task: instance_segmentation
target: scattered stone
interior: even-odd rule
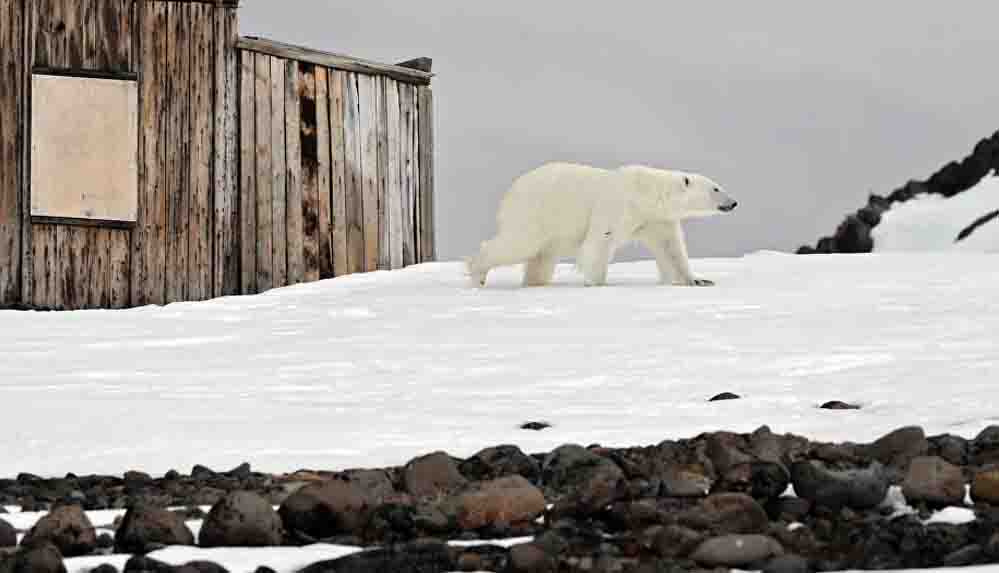
[[[656,528],[652,541],[652,548],[657,555],[668,558],[678,558],[687,556],[698,547],[705,537],[702,533],[690,528],[679,525],[669,525]]]
[[[114,545],[116,552],[143,554],[161,547],[176,545],[194,546],[194,535],[179,515],[162,508],[141,503],[135,505],[126,512],[115,533]]]
[[[741,396],[730,392],[723,392],[716,395],[709,399],[709,402],[735,400],[741,399]]]
[[[693,560],[703,565],[721,567],[739,567],[761,562],[771,557],[783,555],[783,549],[777,541],[770,537],[763,535],[743,535],[733,534],[708,539],[701,543],[691,555]]]
[[[875,441],[869,448],[871,456],[883,464],[905,469],[913,458],[926,455],[929,445],[922,427],[916,426],[907,426],[891,432]]]
[[[983,558],[985,557],[983,548],[980,545],[972,544],[948,554],[943,558],[943,565],[946,567],[963,567],[977,564],[984,563]]]
[[[928,438],[931,448],[931,453],[939,456],[948,462],[957,466],[964,466],[968,464],[969,456],[969,441],[961,437],[948,434]]]
[[[999,462],[999,425],[990,425],[982,430],[972,441],[970,445],[971,455],[971,463],[978,466],[983,466]]]
[[[527,422],[519,426],[520,429],[526,430],[539,431],[552,427],[552,425],[546,422],[537,422],[533,421],[531,422]]]
[[[914,458],[910,464],[909,469],[902,487],[903,495],[910,504],[924,503],[933,508],[938,508],[954,505],[962,505],[965,494],[965,485],[961,469],[938,457],[925,456]]]
[[[547,457],[542,465],[542,479],[547,489],[560,496],[556,501],[552,513],[562,516],[573,516],[582,517],[599,511],[617,499],[626,481],[623,471],[612,461],[577,445],[565,445],[556,449]]]
[[[348,470],[342,473],[342,477],[366,492],[369,497],[376,503],[380,503],[386,499],[391,498],[397,494],[391,478],[385,470],[372,469],[374,470],[360,469],[358,470]]]
[[[209,480],[214,479],[217,475],[217,473],[210,469],[197,463],[192,469],[191,472],[191,477],[196,480]]]
[[[762,533],[766,531],[769,519],[766,512],[753,498],[743,494],[735,493],[711,494],[696,507],[681,514],[678,519],[680,524],[698,530],[705,530],[715,534],[746,533]]]
[[[403,469],[403,486],[407,492],[417,497],[432,496],[454,492],[465,486],[468,482],[460,473],[454,460],[444,452],[440,451],[413,459]]]
[[[0,561],[0,571],[14,573],[66,573],[67,571],[63,561],[63,557],[56,545],[46,539],[39,539],[32,542],[24,543],[21,549],[8,559]]]
[[[17,531],[11,524],[4,520],[0,519],[0,548],[9,547],[15,547],[17,544]]]
[[[136,555],[128,559],[122,573],[174,573],[174,567],[166,563],[148,557]]]
[[[105,563],[94,568],[89,570],[89,573],[119,573],[119,570],[113,565]]]
[[[186,563],[175,569],[173,573],[229,573],[227,569],[216,563],[203,560],[198,560]]]
[[[515,475],[473,485],[472,489],[459,497],[457,519],[459,526],[466,530],[477,529],[488,526],[497,527],[507,527],[514,523],[528,522],[544,512],[546,506],[544,497],[541,491],[521,476]]]
[[[80,505],[63,505],[55,508],[37,522],[24,537],[23,543],[28,544],[42,539],[51,541],[63,556],[70,557],[86,555],[93,551],[96,546],[96,534],[95,529]]]
[[[794,554],[787,554],[770,559],[763,568],[762,573],[809,573],[813,570],[806,559]]]
[[[970,491],[971,501],[978,502],[982,502],[995,505],[999,505],[999,466],[989,466],[976,472],[974,475]]]
[[[508,571],[511,573],[554,573],[556,569],[555,559],[546,553],[543,549],[533,542],[514,545],[509,549],[509,566]]]
[[[144,472],[132,470],[124,473],[124,482],[129,485],[142,485],[150,483],[153,481],[151,476]]]
[[[324,482],[313,483],[303,487],[287,498],[281,505],[278,512],[285,527],[289,534],[299,532],[313,539],[321,539],[343,534],[359,533],[365,525],[373,504],[367,494],[357,486],[344,480],[337,479]]]
[[[462,462],[458,468],[461,474],[467,478],[478,481],[483,481],[511,475],[521,475],[532,483],[538,484],[541,474],[541,470],[539,462],[526,454],[518,447],[514,445],[501,445],[482,450]]]
[[[838,410],[855,410],[862,408],[858,405],[851,404],[836,400],[823,403],[820,407],[821,409]]]
[[[454,570],[456,565],[446,544],[436,541],[425,541],[367,550],[336,559],[318,562],[301,569],[299,573],[350,573],[375,572],[410,573],[443,572]]]
[[[797,495],[808,500],[817,505],[836,510],[845,507],[856,509],[865,509],[874,507],[881,503],[885,497],[889,485],[882,465],[875,461],[869,468],[837,471],[828,469],[821,461],[797,461],[792,465],[791,472],[792,482]]]
[[[712,480],[705,474],[702,466],[687,465],[669,468],[661,480],[662,495],[681,498],[690,497],[698,498],[707,496],[712,487]]]
[[[204,522],[199,535],[199,546],[204,547],[256,547],[281,545],[283,534],[281,519],[268,501],[256,493],[248,491],[236,491],[231,493],[213,507]]]

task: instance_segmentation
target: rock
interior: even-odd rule
[[[406,465],[403,471],[403,484],[406,491],[415,496],[435,496],[452,492],[465,486],[468,482],[460,473],[454,461],[445,452],[439,451],[412,460]]]
[[[870,455],[883,464],[900,468],[905,468],[913,458],[926,455],[929,445],[922,428],[917,426],[907,426],[891,432],[875,441],[869,448]]]
[[[736,400],[741,399],[741,396],[730,392],[723,392],[712,397],[708,401],[710,402],[719,401]]]
[[[705,537],[702,533],[690,528],[675,524],[657,528],[652,541],[652,550],[661,557],[672,558],[686,557],[699,546]]]
[[[970,490],[970,497],[975,503],[982,502],[994,505],[999,505],[999,466],[992,465],[975,472]]]
[[[124,480],[127,485],[143,485],[151,483],[153,481],[151,476],[144,472],[132,470],[126,472],[124,475]]]
[[[510,573],[554,573],[556,569],[555,559],[549,555],[540,547],[532,542],[516,544],[509,549],[509,564],[507,570]]]
[[[342,477],[346,478],[346,480],[363,490],[374,503],[380,503],[386,499],[395,496],[397,493],[390,477],[386,471],[374,469],[372,470],[361,469],[357,470],[348,470],[342,473]]]
[[[247,462],[244,462],[239,465],[226,473],[227,476],[242,479],[249,478],[252,474],[252,468],[251,464]]]
[[[577,445],[564,445],[556,449],[546,457],[542,467],[542,481],[556,499],[553,513],[562,516],[586,516],[603,509],[618,497],[626,482],[624,473],[619,466],[612,461],[587,450]]]
[[[810,566],[807,560],[797,555],[787,554],[770,559],[763,568],[762,573],[809,573],[814,570]]]
[[[924,503],[933,508],[945,507],[951,505],[962,505],[965,493],[964,479],[960,468],[949,463],[941,458],[925,456],[914,458],[910,464],[908,472],[902,486],[903,495],[910,504],[919,503]]]
[[[177,545],[194,546],[194,536],[180,516],[165,509],[141,503],[135,505],[126,512],[115,533],[114,544],[116,552],[143,554],[159,547]]]
[[[196,480],[209,480],[214,479],[217,475],[217,473],[210,469],[197,463],[192,469],[191,472],[191,477]]]
[[[174,573],[174,567],[168,564],[145,556],[136,555],[128,559],[122,573]]]
[[[469,491],[459,496],[457,518],[459,526],[466,530],[477,529],[488,526],[499,527],[507,527],[513,523],[528,522],[544,512],[546,505],[542,492],[519,474],[477,484]]]
[[[746,533],[761,533],[766,531],[768,523],[768,516],[762,507],[752,498],[745,494],[733,493],[711,494],[696,507],[684,512],[679,515],[678,520],[680,524],[698,530],[706,530],[715,534]]]
[[[113,565],[106,563],[104,563],[92,569],[90,569],[88,573],[119,573],[118,569]]]
[[[234,491],[214,506],[205,520],[199,534],[199,546],[204,547],[256,547],[277,546],[281,544],[283,536],[281,519],[266,499],[251,491]]]
[[[227,569],[216,563],[203,560],[196,560],[184,564],[174,570],[174,573],[229,573]]]
[[[709,435],[705,444],[705,452],[716,472],[723,473],[734,466],[751,462],[753,457],[740,450],[744,443],[743,438],[737,434],[726,432],[716,432]]]
[[[66,505],[57,507],[39,520],[24,537],[23,543],[27,544],[37,540],[49,540],[57,547],[62,555],[68,557],[86,555],[93,551],[96,545],[96,534],[95,529],[81,507],[77,505]]]
[[[739,567],[761,562],[771,557],[781,555],[783,550],[779,543],[771,537],[760,535],[743,535],[733,534],[708,539],[701,543],[691,555],[692,560],[704,565],[719,567]]]
[[[845,507],[856,509],[865,509],[875,507],[883,501],[888,489],[888,482],[881,464],[877,462],[872,463],[870,467],[862,469],[836,471],[828,469],[821,461],[800,461],[792,464],[791,473],[792,482],[797,495],[817,505],[836,510]]]
[[[948,554],[944,557],[943,562],[944,567],[963,567],[977,564],[984,563],[984,550],[980,545],[972,544]]]
[[[705,497],[710,491],[712,487],[712,480],[704,474],[703,466],[686,465],[684,466],[674,466],[668,469],[663,476],[661,484],[663,495],[671,497]]]
[[[748,463],[744,463],[728,469],[711,490],[714,492],[723,492],[744,493],[762,501],[778,497],[786,490],[790,480],[790,474],[782,464],[777,462],[756,461]]]
[[[860,406],[846,403],[841,401],[834,400],[823,403],[820,407],[821,409],[840,410],[853,410],[860,409]]]
[[[537,460],[525,454],[521,449],[514,445],[501,445],[482,450],[462,462],[458,468],[461,474],[467,478],[478,481],[484,481],[510,475],[520,475],[536,485],[540,479],[541,473],[540,465]]]
[[[616,467],[613,461],[592,452],[576,444],[569,444],[558,447],[545,457],[541,467],[542,473],[542,482],[546,488],[551,489],[555,493],[562,493],[567,492],[580,483],[584,481],[589,470],[598,466],[610,465]]]
[[[994,463],[999,462],[999,425],[992,425],[983,429],[972,441],[970,445],[971,463],[978,466],[983,466]]]
[[[937,455],[953,465],[960,466],[964,466],[968,464],[969,454],[969,441],[961,437],[947,434],[928,438],[931,448],[931,452]]]
[[[525,430],[540,431],[551,427],[551,424],[544,422],[537,422],[533,421],[531,422],[527,422],[520,425],[519,428]]]
[[[336,480],[314,483],[304,486],[286,499],[281,505],[278,512],[286,530],[290,533],[301,532],[315,539],[327,538],[335,535],[359,533],[365,525],[373,504],[369,496],[356,485],[343,480]]]
[[[63,561],[63,557],[57,546],[47,540],[41,539],[22,545],[22,549],[5,561],[0,561],[0,571],[4,571],[6,565],[11,573],[66,573],[67,571]]]
[[[453,571],[456,565],[446,544],[435,541],[426,541],[392,546],[364,551],[336,559],[318,562],[299,570],[299,573],[419,573]]]
[[[0,519],[0,548],[9,547],[15,547],[17,544],[17,531],[11,524],[4,520]]]

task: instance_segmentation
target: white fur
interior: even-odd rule
[[[465,261],[474,285],[484,286],[489,271],[496,267],[525,263],[524,286],[538,286],[550,283],[558,257],[574,257],[587,285],[605,285],[608,267],[616,249],[629,242],[638,240],[655,255],[661,282],[679,285],[712,285],[711,281],[694,278],[690,271],[681,220],[709,216],[734,208],[736,203],[718,184],[702,175],[640,166],[627,166],[611,170],[569,163],[548,163],[517,178],[501,200],[497,216],[498,232],[494,238],[483,242],[478,253]]]

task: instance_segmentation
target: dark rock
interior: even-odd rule
[[[505,547],[489,544],[460,549],[454,558],[457,571],[508,571],[509,552]]]
[[[797,521],[803,520],[811,510],[812,504],[809,500],[799,497],[785,496],[769,501],[766,506],[767,511],[772,520]]]
[[[969,454],[969,441],[961,437],[948,434],[927,438],[930,445],[930,453],[939,456],[948,462],[957,466],[964,466],[968,464]]]
[[[499,478],[491,481],[473,484],[469,490],[459,496],[457,502],[458,507],[457,518],[459,526],[466,530],[487,527],[507,527],[515,523],[528,522],[544,512],[546,505],[542,492],[520,475]]]
[[[870,227],[855,215],[849,215],[837,229],[834,236],[836,251],[842,253],[868,253],[872,251],[873,247],[873,241]]]
[[[415,496],[435,496],[456,491],[467,484],[467,480],[461,475],[454,460],[444,452],[438,451],[412,460],[406,465],[403,471],[403,485],[406,491]]]
[[[685,557],[695,550],[705,538],[704,534],[693,529],[679,525],[667,525],[656,529],[652,539],[652,549],[659,557],[674,558]]]
[[[873,205],[868,205],[858,210],[856,214],[857,218],[869,227],[873,228],[879,224],[884,210]]]
[[[982,502],[994,505],[999,505],[999,466],[992,465],[975,472],[970,490],[970,496],[973,502]]]
[[[11,524],[4,520],[0,519],[0,548],[9,547],[15,547],[17,544],[17,531]]]
[[[115,566],[110,564],[104,563],[94,568],[89,570],[89,573],[119,573],[119,570]]]
[[[893,431],[880,438],[871,444],[869,448],[870,455],[883,464],[901,469],[905,469],[913,458],[926,455],[929,445],[922,428],[917,426],[907,426]]]
[[[278,512],[286,530],[290,533],[301,532],[315,539],[320,539],[342,534],[351,534],[360,532],[364,527],[373,504],[367,493],[354,484],[340,479],[311,484],[303,487],[287,498],[281,505]]]
[[[96,534],[95,529],[80,505],[67,505],[55,508],[37,522],[25,536],[23,542],[28,544],[34,541],[43,539],[51,541],[59,550],[62,555],[68,557],[79,556],[89,554],[96,546]]]
[[[357,470],[348,470],[342,473],[341,476],[364,491],[372,499],[374,503],[380,503],[385,500],[394,496],[398,493],[395,489],[392,480],[387,471],[378,469],[359,469]]]
[[[661,483],[663,495],[671,497],[705,497],[713,487],[713,482],[705,473],[703,467],[696,465],[677,465],[668,469],[662,478]]]
[[[163,546],[179,545],[194,546],[194,536],[180,516],[165,509],[139,503],[133,506],[125,514],[115,533],[114,545],[117,552],[142,554]]]
[[[985,557],[983,549],[980,545],[974,544],[964,547],[948,554],[943,558],[943,565],[946,567],[961,567],[985,563]]]
[[[788,554],[770,559],[763,568],[762,573],[810,573],[814,570],[809,564],[808,560],[797,555],[791,554]]]
[[[462,462],[459,466],[460,473],[470,480],[483,481],[510,475],[520,475],[533,483],[537,484],[541,475],[540,464],[533,458],[525,454],[521,449],[514,445],[502,445],[482,450]]]
[[[714,396],[709,399],[709,402],[720,401],[734,400],[741,399],[741,396],[730,392],[724,392]]]
[[[57,546],[47,540],[40,539],[23,545],[22,549],[6,560],[0,561],[0,571],[14,573],[66,573],[67,570],[63,562],[63,557]]]
[[[875,507],[882,502],[888,490],[888,484],[882,464],[873,462],[869,468],[837,471],[828,469],[821,461],[800,461],[793,464],[791,470],[792,482],[797,495],[808,500],[817,505],[836,510],[845,507],[856,509],[865,509]]]
[[[917,457],[911,461],[903,486],[903,495],[910,504],[924,503],[931,507],[936,508],[962,504],[965,496],[965,485],[961,469],[938,457]]]
[[[551,424],[544,422],[537,422],[533,421],[531,422],[527,422],[520,425],[519,428],[525,430],[540,431],[551,427]]]
[[[615,500],[620,494],[626,482],[623,470],[612,461],[576,445],[564,445],[556,449],[547,457],[542,465],[542,476],[543,482],[557,500],[552,512],[564,516],[584,516],[601,510]]]
[[[959,242],[964,240],[971,235],[981,227],[999,218],[999,210],[995,210],[981,216],[962,229],[955,238],[953,242]]]
[[[983,466],[994,463],[999,462],[999,425],[992,425],[983,429],[972,441],[970,445],[971,463],[978,466]]]
[[[784,550],[777,541],[770,537],[762,535],[743,535],[733,534],[707,539],[698,546],[691,556],[694,561],[704,565],[719,567],[739,567],[762,562],[772,557],[782,555]]]
[[[730,492],[747,494],[758,500],[763,501],[780,496],[786,490],[790,480],[790,474],[782,464],[777,462],[756,461],[741,464],[727,470],[712,489],[712,493],[721,492]]]
[[[724,473],[731,467],[742,464],[746,464],[752,460],[751,456],[742,451],[746,441],[740,435],[729,432],[716,432],[709,435],[705,443],[705,452],[715,471],[719,473]]]
[[[123,477],[126,484],[133,485],[144,485],[153,482],[152,478],[149,474],[139,471],[132,470],[126,472]]]
[[[174,567],[166,563],[148,557],[136,555],[128,559],[122,573],[174,573]]]
[[[96,544],[97,549],[112,549],[114,545],[114,536],[107,532],[101,532],[97,537]]]
[[[229,573],[227,569],[216,563],[202,560],[196,560],[184,564],[174,570],[174,573]]]
[[[435,542],[418,542],[363,551],[339,558],[315,563],[300,570],[300,573],[416,573],[445,572],[454,570],[456,564],[446,544],[434,541]]]
[[[216,478],[217,473],[210,469],[199,464],[193,467],[191,471],[191,477],[196,480],[210,480]]]
[[[516,544],[509,549],[509,568],[506,570],[510,573],[554,573],[556,570],[556,564],[555,559],[544,551],[541,547],[534,543],[528,543]]]
[[[247,461],[234,468],[225,474],[228,476],[241,479],[249,478],[252,474],[252,470],[251,466]]]
[[[840,410],[853,410],[860,409],[860,406],[846,403],[841,401],[834,401],[836,400],[826,402],[820,406],[821,409]]]
[[[281,520],[268,501],[256,493],[248,491],[234,491],[214,506],[205,520],[199,534],[199,546],[204,547],[259,547],[281,545],[283,532]]]
[[[764,509],[752,498],[744,494],[732,493],[711,494],[696,507],[682,513],[678,518],[680,524],[698,530],[706,530],[714,534],[745,533],[761,533],[766,531],[768,523],[768,516]]]

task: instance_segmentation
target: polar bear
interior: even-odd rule
[[[654,254],[661,284],[711,286],[713,281],[692,276],[681,222],[686,219],[730,212],[738,205],[717,183],[700,174],[635,165],[607,169],[572,163],[555,162],[545,164],[518,177],[501,200],[497,215],[498,235],[481,243],[479,253],[464,260],[472,285],[484,286],[490,269],[526,262],[522,286],[541,286],[550,283],[559,257],[575,257],[577,269],[582,272],[585,286],[605,285],[609,263],[618,247],[633,241],[641,243]]]

